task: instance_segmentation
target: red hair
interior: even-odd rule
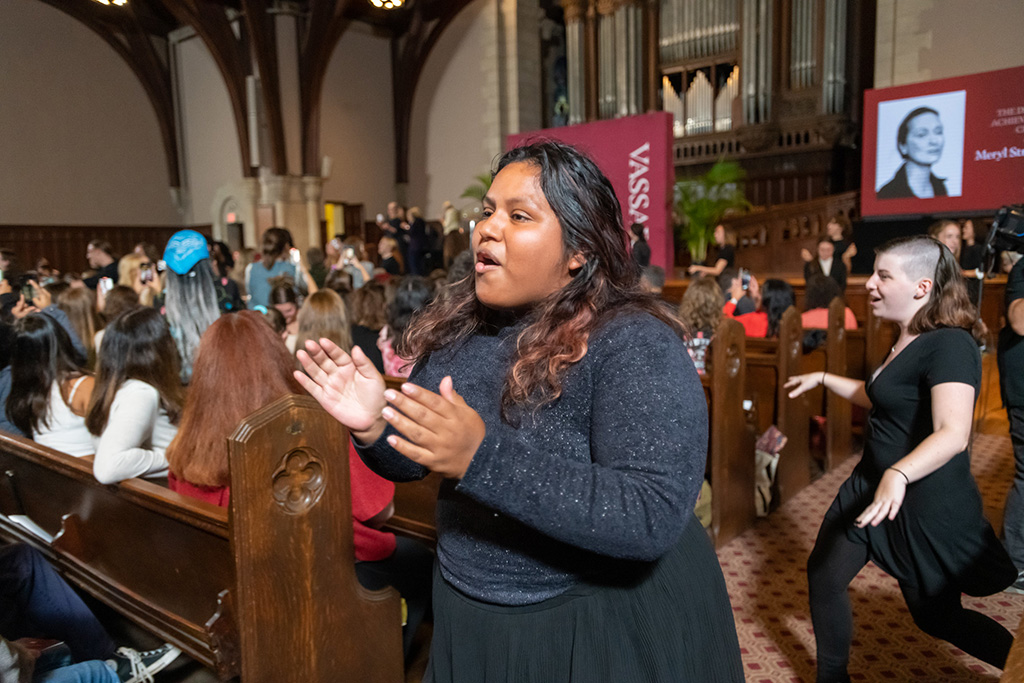
[[[177,435],[166,451],[171,472],[179,479],[201,486],[226,486],[230,483],[227,439],[242,419],[285,394],[304,392],[292,375],[296,363],[282,341],[256,312],[249,311],[221,316],[202,336],[194,366],[193,375]]]

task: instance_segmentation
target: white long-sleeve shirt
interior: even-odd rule
[[[161,405],[158,391],[147,383],[137,380],[127,380],[116,393],[104,431],[95,441],[94,475],[100,483],[108,484],[139,476],[162,476],[166,474],[168,465],[165,455],[166,449],[176,434],[178,428],[171,423],[167,413]]]

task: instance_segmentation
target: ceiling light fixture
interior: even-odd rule
[[[94,0],[101,4],[109,6],[110,5],[120,6],[124,6],[127,2],[127,0]]]
[[[373,6],[387,10],[394,9],[401,7],[403,3],[403,0],[369,0]]]

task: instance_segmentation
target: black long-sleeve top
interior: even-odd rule
[[[455,348],[435,353],[415,368],[409,381],[436,392],[444,376],[451,375],[456,389],[484,420],[487,434],[462,479],[444,481],[437,502],[438,559],[444,579],[472,598],[502,605],[531,604],[559,595],[583,580],[613,575],[626,564],[657,559],[672,546],[691,517],[704,472],[707,441],[706,404],[697,374],[681,340],[669,326],[644,313],[624,313],[592,334],[585,357],[565,375],[561,398],[532,415],[526,413],[515,428],[501,419],[500,398],[515,341],[525,321],[477,334]],[[367,464],[383,476],[399,481],[422,478],[428,472],[387,445],[390,426],[376,443],[359,449]]]

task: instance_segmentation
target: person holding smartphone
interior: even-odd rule
[[[366,257],[365,246],[360,238],[353,236],[345,239],[337,267],[351,276],[353,289],[358,289],[371,280],[374,266]]]
[[[270,293],[273,286],[270,281],[283,275],[291,278],[299,289],[313,293],[318,289],[312,278],[307,276],[301,264],[301,258],[297,249],[292,253],[292,239],[290,234],[285,228],[273,227],[266,230],[262,239],[260,261],[247,266],[245,273],[246,289],[249,295],[248,308],[253,311],[258,306],[265,308],[269,306]]]

